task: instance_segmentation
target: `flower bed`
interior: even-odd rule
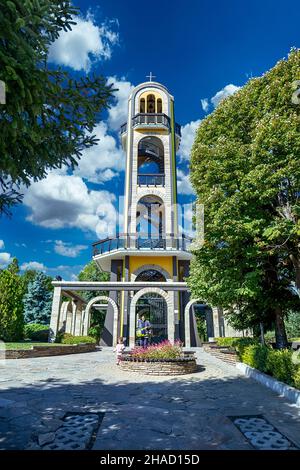
[[[189,374],[195,372],[197,368],[196,360],[193,352],[184,352],[182,349],[182,345],[179,341],[172,344],[168,341],[164,341],[156,345],[151,345],[146,348],[136,347],[131,352],[123,354],[120,365],[123,370],[138,372],[149,375],[174,375]]]

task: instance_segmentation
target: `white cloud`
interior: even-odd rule
[[[190,180],[189,174],[185,174],[182,170],[178,169],[177,172],[177,186],[178,192],[179,194],[188,195],[194,194],[194,193]]]
[[[111,235],[115,234],[117,218],[117,213],[113,204],[115,200],[115,195],[106,191],[90,191],[79,176],[69,175],[59,175],[51,172],[46,178],[38,182],[33,183],[26,191],[24,197],[24,204],[30,208],[31,212],[27,217],[28,220],[37,225],[53,229],[66,228],[70,228],[74,227],[83,230],[96,232],[98,237]]]
[[[241,87],[233,85],[234,84],[229,84],[219,91],[211,98],[211,102],[215,108],[218,106],[221,101],[227,97],[232,95],[240,89]]]
[[[114,177],[117,176],[119,171],[123,170],[125,158],[123,150],[118,144],[115,138],[107,133],[107,124],[104,122],[99,122],[91,134],[95,135],[98,140],[99,138],[98,144],[86,149],[82,152],[82,156],[77,167],[75,169],[73,173],[75,176],[79,176],[86,179],[91,182],[96,183],[102,183],[110,180]]]
[[[15,246],[19,248],[22,247],[27,248],[27,245],[24,243],[15,243]]]
[[[182,136],[180,146],[178,152],[179,156],[181,160],[189,160],[190,158],[190,154],[191,148],[193,144],[195,136],[195,134],[200,124],[201,120],[195,120],[197,121],[192,121],[183,126],[182,125],[181,132]]]
[[[47,267],[42,263],[35,261],[31,261],[29,262],[24,262],[20,267],[20,269],[24,271],[27,270],[31,269],[33,270],[46,271],[47,269]]]
[[[89,12],[85,18],[75,17],[73,19],[77,24],[73,26],[71,31],[62,31],[59,36],[50,47],[48,60],[59,65],[68,66],[77,71],[82,70],[88,72],[95,61],[104,60],[110,59],[112,52],[112,47],[118,43],[118,34],[113,29],[116,25],[118,21],[111,21],[107,24],[103,24],[100,26],[96,25],[94,18]]]
[[[127,121],[128,107],[128,98],[134,87],[130,82],[125,80],[125,78],[118,79],[118,78],[114,76],[108,78],[107,83],[109,85],[113,84],[113,89],[118,89],[114,94],[116,102],[108,111],[109,115],[108,119],[108,123],[109,127],[113,130],[118,131],[121,125]]]
[[[11,254],[6,252],[2,252],[1,254],[0,252],[0,268],[3,268],[7,266],[12,260]]]
[[[207,112],[209,108],[210,104],[209,105],[209,100],[206,98],[202,99],[201,100],[201,106],[204,112]]]
[[[5,245],[3,240],[0,239],[0,249],[3,249]]]
[[[58,254],[62,255],[62,256],[74,258],[78,256],[79,255],[81,251],[85,250],[89,247],[86,245],[72,245],[72,244],[68,242],[64,242],[61,240],[56,240],[55,242],[54,251]]]

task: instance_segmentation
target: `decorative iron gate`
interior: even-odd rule
[[[154,343],[160,342],[168,337],[167,332],[167,305],[165,300],[161,296],[157,294],[150,293],[144,295],[138,300],[136,308],[136,312],[138,316],[144,315],[150,322],[152,326],[152,335],[151,342]]]

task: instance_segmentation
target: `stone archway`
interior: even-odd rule
[[[187,304],[185,308],[184,314],[185,330],[185,347],[191,347],[191,340],[190,321],[190,310],[191,306],[198,302],[200,302],[200,299],[191,299]],[[197,327],[196,322],[194,317],[193,315],[193,320],[194,324],[195,332],[197,332]]]
[[[139,299],[144,295],[150,293],[154,293],[159,295],[164,298],[167,304],[168,316],[168,337],[170,341],[174,341],[174,314],[172,311],[172,303],[169,293],[159,288],[153,287],[147,287],[149,288],[144,288],[138,291],[134,296],[131,301],[130,308],[130,317],[129,340],[129,345],[132,349],[135,345],[136,323],[136,304]]]
[[[111,304],[112,307],[114,312],[113,325],[113,346],[116,346],[117,342],[118,324],[118,307],[115,301],[109,297],[102,295],[104,296],[99,296],[95,297],[89,301],[85,309],[83,326],[84,324],[84,334],[87,334],[90,322],[90,311],[93,304],[103,300],[106,301]]]

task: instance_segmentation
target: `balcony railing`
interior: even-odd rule
[[[165,114],[161,113],[157,114],[153,113],[139,113],[133,117],[132,122],[133,127],[146,125],[147,126],[156,126],[154,127],[161,126],[161,125],[168,128],[170,131],[170,118]]]
[[[177,123],[175,123],[175,134],[179,136],[180,138],[181,136],[181,125]]]
[[[141,126],[158,127],[162,126],[166,127],[170,132],[171,128],[171,124],[170,119],[166,114],[162,113],[137,113],[132,119],[132,126],[134,127]],[[181,126],[177,123],[175,123],[175,134],[181,137]],[[124,123],[120,129],[121,134],[127,133],[127,123]]]
[[[122,250],[135,249],[143,251],[154,250],[166,250],[189,251],[190,245],[193,240],[189,237],[184,235],[177,237],[149,237],[147,238],[136,235],[127,235],[121,234],[113,238],[109,238],[93,243],[93,256],[95,256],[117,250]]]
[[[164,186],[165,184],[165,175],[163,174],[139,174],[138,177],[138,186]]]
[[[127,123],[123,123],[125,124],[121,125],[120,131],[121,133],[122,134],[127,132]]]

